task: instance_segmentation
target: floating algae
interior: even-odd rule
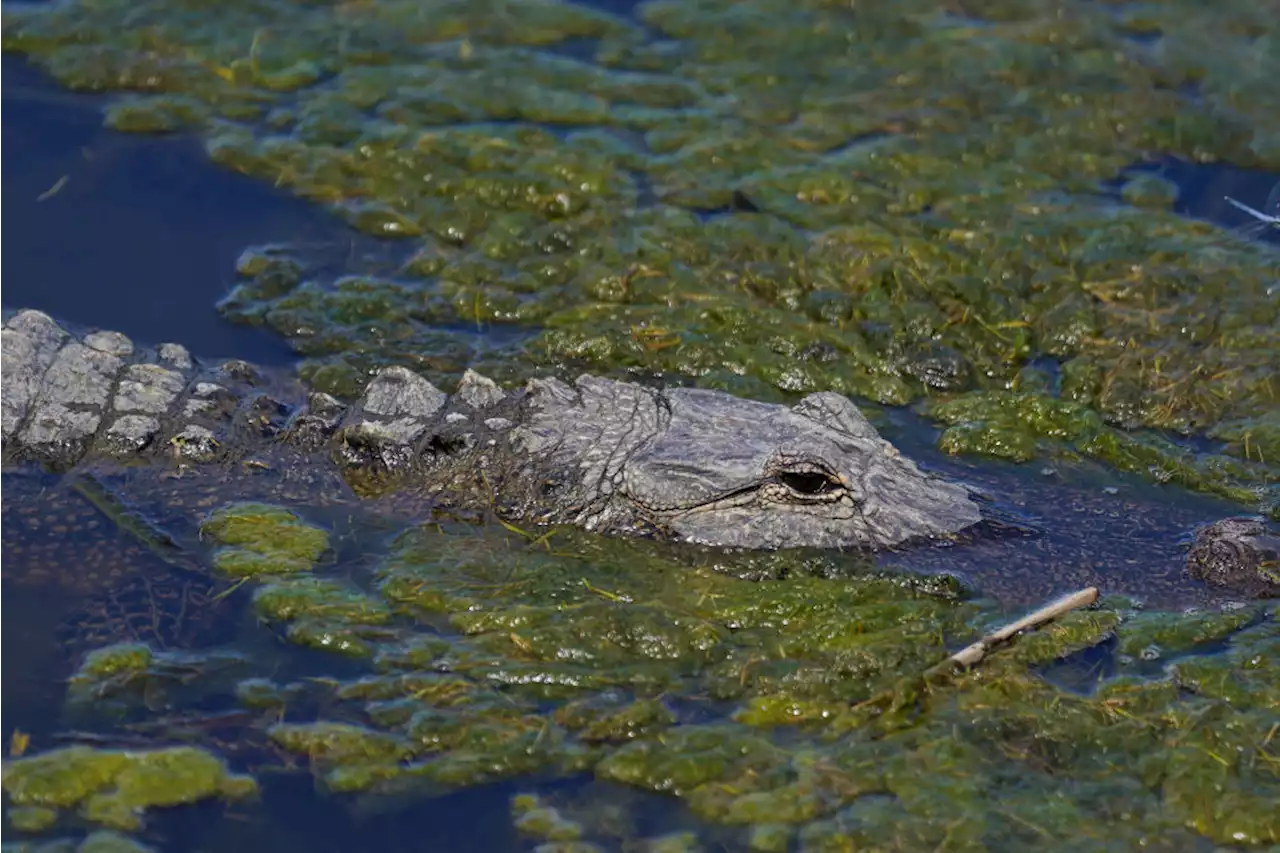
[[[1261,503],[1272,512],[1280,512],[1275,485],[1251,486],[1270,478],[1269,468],[1222,454],[1193,453],[1158,435],[1139,435],[1109,426],[1097,412],[1081,404],[1038,394],[996,391],[971,393],[928,404],[929,416],[950,425],[938,440],[941,448],[949,453],[975,453],[1026,462],[1047,451],[1087,456],[1103,460],[1118,469],[1151,476],[1160,482],[1170,482],[1246,503]]]
[[[579,839],[583,832],[583,828],[575,822],[565,819],[554,807],[543,804],[537,796],[524,794],[513,797],[511,805],[515,826],[521,833],[549,841],[571,841]]]
[[[566,3],[542,2],[492,10],[386,0],[357,8],[231,2],[215,9],[115,2],[5,11],[4,49],[25,52],[70,87],[135,92],[109,112],[114,126],[141,131],[199,128],[214,160],[327,205],[362,230],[411,247],[380,276],[361,281],[309,274],[306,283],[252,270],[224,311],[278,330],[305,356],[304,376],[343,395],[373,366],[405,362],[441,379],[476,362],[508,379],[556,365],[675,374],[753,394],[831,389],[897,405],[940,393],[1005,390],[1035,357],[1052,355],[1074,379],[1068,395],[1112,426],[1192,432],[1219,429],[1231,452],[1256,464],[1224,475],[1247,488],[1274,481],[1276,456],[1250,437],[1275,409],[1277,256],[1166,211],[1175,188],[1129,166],[1162,156],[1280,168],[1274,54],[1256,46],[1276,37],[1274,20],[1243,1],[1207,11],[1188,1],[1148,7],[1023,2],[969,6],[961,17],[945,3],[800,6],[773,0],[641,4],[638,23]],[[467,327],[514,323],[529,337],[478,353]],[[1190,486],[1227,494],[1221,476],[1181,477]],[[1128,174],[1119,207],[1103,198],[1103,183]],[[595,40],[572,56],[538,49],[582,38]]]
[[[267,622],[286,625],[289,639],[299,644],[361,657],[373,654],[367,639],[385,633],[378,629],[390,620],[390,612],[384,603],[340,582],[325,579],[304,577],[282,579],[261,587],[256,591],[253,601],[256,612]]]
[[[243,503],[218,509],[201,527],[201,534],[226,547],[216,552],[213,558],[214,568],[232,577],[254,577],[264,575],[284,575],[310,570],[328,546],[328,533],[302,522],[296,514],[284,508],[265,504]]]
[[[1129,179],[1121,188],[1121,197],[1130,204],[1140,207],[1147,207],[1163,209],[1169,209],[1177,199],[1178,189],[1176,185],[1167,179],[1155,174],[1141,174]]]
[[[68,681],[65,709],[71,719],[100,720],[104,718],[136,718],[172,704],[198,703],[223,694],[251,665],[247,657],[233,650],[217,649],[199,652],[159,651],[140,643],[119,643],[89,652]]]
[[[223,762],[201,749],[182,747],[133,752],[103,750],[74,746],[6,762],[2,785],[11,803],[18,807],[75,810],[86,821],[125,831],[140,828],[147,810],[193,803],[209,798],[240,799],[254,795],[258,787],[251,777],[230,773]]]
[[[137,643],[122,643],[94,650],[88,654],[73,680],[77,678],[87,681],[102,680],[122,675],[129,676],[146,671],[151,666],[154,654],[151,648],[145,644]]]
[[[237,2],[206,8],[113,2],[4,11],[4,48],[30,54],[69,86],[135,91],[109,114],[114,126],[137,130],[197,129],[215,161],[312,199],[394,247],[339,277],[311,263],[305,249],[247,255],[225,315],[277,330],[304,356],[304,377],[345,396],[377,365],[406,364],[441,382],[473,365],[509,381],[558,368],[677,376],[765,399],[826,388],[897,406],[920,400],[944,426],[944,449],[1021,460],[1080,456],[1261,507],[1275,504],[1276,254],[1168,212],[1170,187],[1135,177],[1117,203],[1099,190],[1135,163],[1161,155],[1280,168],[1274,20],[1255,4],[1128,6],[1037,2],[892,4],[649,2],[637,10],[646,28],[570,4],[369,3],[329,6]],[[544,794],[527,828],[581,836],[543,843],[582,850],[641,840],[686,847],[724,837],[760,849],[1114,849],[1276,844],[1276,608],[1159,615],[1112,601],[1023,638],[973,671],[937,683],[917,675],[1007,619],[947,578],[874,577],[845,557],[715,555],[557,535],[544,550],[494,534],[420,531],[401,540],[368,589],[300,575],[261,588],[258,611],[299,643],[356,652],[375,672],[331,686],[342,717],[275,730],[332,791],[439,792],[515,777],[583,774],[679,798],[698,819],[698,840],[679,826],[614,831]],[[1084,696],[1052,685],[1037,668],[1115,645],[1115,673]],[[529,50],[586,37],[593,60]],[[277,704],[286,693],[250,683],[241,700]],[[1205,433],[1221,447],[1194,454],[1175,439]],[[522,332],[486,345],[482,334],[502,325]]]
[[[371,640],[377,673],[331,684],[332,701],[363,709],[367,723],[284,723],[271,730],[276,743],[304,757],[329,791],[398,796],[431,794],[532,774],[548,779],[592,772],[587,809],[611,800],[606,783],[680,798],[711,837],[771,850],[793,837],[816,850],[847,836],[887,849],[910,850],[947,843],[995,849],[1060,849],[1062,845],[1138,844],[1144,837],[1191,845],[1197,835],[1221,844],[1266,845],[1280,837],[1271,802],[1280,792],[1270,749],[1277,678],[1276,606],[1176,614],[1145,611],[1118,597],[1070,614],[993,652],[974,670],[921,677],[955,650],[1009,620],[1007,615],[935,579],[851,574],[742,582],[724,557],[699,567],[653,544],[600,540],[570,531],[568,551],[460,528],[406,533],[376,574],[392,608],[427,632]],[[609,845],[635,831],[598,825],[569,802],[523,799],[515,817],[526,834],[551,833],[546,842]],[[1064,690],[1037,674],[1040,667],[1115,643],[1117,666],[1087,694]]]
[[[127,836],[108,830],[99,830],[87,835],[76,849],[76,853],[150,853],[151,848]]]

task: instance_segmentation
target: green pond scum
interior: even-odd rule
[[[310,570],[328,547],[328,534],[322,529],[303,523],[294,512],[284,508],[265,504],[241,503],[223,507],[217,510],[201,525],[201,536],[224,546],[213,554],[213,565],[216,570],[231,577],[244,578],[265,575],[286,575]]]
[[[337,274],[307,247],[249,248],[222,314],[276,331],[299,352],[304,379],[350,397],[377,366],[403,363],[445,386],[470,365],[506,382],[552,372],[659,375],[769,400],[825,389],[886,405],[913,405],[939,425],[942,451],[1014,461],[1087,459],[1276,515],[1280,435],[1280,259],[1274,249],[1172,213],[1179,189],[1157,172],[1129,169],[1165,157],[1280,171],[1280,19],[1264,4],[1199,2],[654,0],[625,19],[569,2],[68,0],[4,10],[2,43],[76,90],[114,92],[105,121],[122,132],[195,132],[215,162],[321,204],[378,243]],[[251,590],[248,633],[335,662],[331,678],[282,676],[274,656],[175,653],[129,643],[92,652],[71,680],[68,704],[136,718],[200,703],[180,685],[226,690],[248,714],[240,751],[223,742],[127,751],[47,744],[4,763],[8,828],[31,835],[101,826],[85,838],[26,846],[89,851],[145,849],[149,811],[207,799],[250,797],[261,772],[312,772],[319,790],[345,804],[400,803],[504,780],[519,787],[508,808],[521,843],[540,850],[1116,850],[1263,849],[1280,843],[1280,613],[1275,603],[1164,614],[1115,597],[1017,639],[965,673],[937,669],[950,653],[1001,625],[1010,614],[951,577],[876,573],[852,555],[720,554],[648,543],[444,523],[402,533],[375,563],[348,568],[305,508],[236,503],[203,520],[214,571]],[[656,796],[673,805],[661,827],[639,821]]]
[[[874,573],[851,556],[720,553],[557,530],[535,539],[494,526],[448,523],[399,533],[377,565],[345,574],[255,580],[254,609],[266,623],[317,626],[281,634],[289,643],[350,658],[353,648],[314,637],[353,638],[360,650],[342,676],[278,680],[272,663],[215,651],[198,656],[123,644],[90,654],[71,681],[101,701],[154,692],[184,674],[211,692],[234,695],[248,717],[240,741],[135,753],[76,746],[9,760],[4,767],[10,826],[32,832],[59,826],[63,811],[108,828],[137,831],[142,809],[252,791],[250,777],[233,775],[211,750],[230,750],[251,774],[310,771],[321,793],[348,803],[401,803],[504,780],[526,786],[510,803],[514,831],[544,850],[674,849],[839,850],[1102,850],[1266,847],[1280,842],[1280,757],[1280,605],[1259,604],[1174,613],[1152,611],[1116,595],[1016,639],[967,672],[940,666],[951,652],[1009,621],[1009,610],[948,578]],[[679,801],[679,817],[642,831],[633,814],[648,807],[640,794]],[[198,714],[199,698],[170,693],[164,707]],[[537,785],[555,779],[589,781],[570,791]],[[164,798],[146,786],[163,779]],[[1065,682],[1061,669],[1086,670]]]
[[[256,795],[257,786],[252,777],[231,773],[221,759],[199,748],[183,747],[138,751],[105,750],[82,746],[72,746],[5,763],[2,786],[17,815],[9,816],[24,829],[41,829],[53,824],[59,810],[75,810],[87,823],[130,832],[142,827],[147,811],[197,802],[209,798],[237,800]]]
[[[1073,451],[1276,512],[1277,253],[1171,212],[1178,188],[1157,173],[1127,173],[1129,165],[1166,156],[1280,170],[1277,23],[1255,3],[977,2],[643,2],[628,19],[567,2],[233,2],[217,5],[86,0],[4,11],[3,49],[23,53],[72,89],[125,93],[107,108],[107,123],[124,131],[198,131],[215,161],[324,204],[359,230],[404,246],[367,273],[333,276],[286,252],[251,254],[223,313],[277,330],[303,355],[302,374],[329,391],[350,395],[374,367],[401,362],[442,380],[476,364],[509,380],[556,368],[669,375],[759,396],[830,389],[894,405],[966,394],[994,408],[948,430],[945,449],[1025,458],[1042,452],[1034,426],[1001,424],[1000,392],[1021,390],[1037,357],[1061,365],[1062,387],[1047,389],[1118,429],[1210,434],[1221,452],[1199,461],[1157,441],[1136,448],[1119,433],[1098,430]],[[527,333],[484,345],[475,331],[507,325]]]

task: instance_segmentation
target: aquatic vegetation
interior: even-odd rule
[[[1155,836],[1188,842],[1197,834],[1222,844],[1270,844],[1280,837],[1271,802],[1280,791],[1270,747],[1278,674],[1276,605],[1181,614],[1144,611],[1116,597],[1019,638],[972,670],[949,673],[934,669],[950,652],[1008,620],[1008,615],[943,579],[870,574],[851,562],[843,574],[832,563],[782,580],[741,581],[736,575],[769,578],[790,555],[712,555],[699,566],[696,552],[641,542],[599,540],[570,530],[529,542],[482,528],[456,526],[405,533],[376,574],[381,595],[419,630],[373,640],[375,673],[327,687],[336,702],[362,709],[365,722],[284,723],[270,729],[272,740],[309,760],[313,772],[330,791],[424,795],[530,774],[551,778],[590,771],[597,780],[682,799],[694,816],[759,849],[777,849],[791,838],[818,849],[844,835],[893,850],[960,842],[992,849],[1054,849],[1064,843],[1134,843]],[[539,792],[512,801],[518,830],[549,842],[610,845],[616,831],[587,817],[598,799],[575,802]],[[1040,673],[1110,647],[1111,670],[1090,676],[1088,692],[1073,692]]]
[[[1177,200],[1179,190],[1176,184],[1156,174],[1140,174],[1126,181],[1121,190],[1121,197],[1130,204],[1140,207],[1167,209]]]
[[[1272,480],[1271,468],[1225,455],[1194,453],[1160,436],[1125,431],[1108,425],[1096,411],[1079,403],[1040,394],[994,391],[963,394],[944,401],[930,401],[925,408],[930,416],[949,425],[939,439],[939,446],[948,453],[974,453],[1026,462],[1046,452],[1069,456],[1077,454],[1098,459],[1120,469],[1150,476],[1160,482],[1174,482],[1192,489],[1213,493],[1246,503],[1259,503],[1276,512],[1276,488],[1251,485]]]
[[[1118,653],[1129,658],[1147,661],[1194,654],[1198,647],[1211,647],[1247,626],[1258,618],[1258,611],[1248,608],[1212,613],[1192,613],[1174,621],[1159,613],[1135,613],[1126,620],[1124,637],[1118,648]]]
[[[1154,156],[1280,167],[1272,54],[1263,49],[1276,25],[1246,2],[1206,11],[1187,1],[1149,7],[1074,4],[1068,14],[1041,0],[967,7],[963,16],[944,3],[876,4],[855,11],[835,4],[647,2],[636,11],[644,26],[569,3],[541,2],[491,14],[443,0],[426,5],[385,0],[359,8],[233,3],[214,9],[114,2],[5,11],[4,49],[25,52],[70,87],[133,91],[108,111],[112,126],[141,131],[198,128],[214,160],[326,205],[363,232],[402,243],[405,251],[367,259],[370,272],[336,279],[294,257],[240,266],[244,281],[222,306],[227,316],[275,328],[304,356],[303,375],[342,395],[375,366],[402,362],[440,379],[475,364],[508,379],[552,366],[684,375],[706,385],[759,394],[832,389],[895,405],[952,392],[1009,390],[1038,355],[1063,363],[1064,395],[1121,429],[1222,430],[1229,452],[1258,463],[1238,473],[1249,486],[1275,480],[1259,421],[1275,412],[1276,255],[1167,212],[1177,190],[1156,174],[1125,171]],[[489,345],[474,332],[511,324],[528,334]],[[1100,183],[1128,173],[1119,207],[1101,196]],[[1180,481],[1240,499],[1209,475]]]
[[[847,837],[891,850],[960,843],[991,849],[1061,849],[1062,844],[1137,844],[1143,838],[1266,846],[1280,837],[1272,805],[1280,790],[1273,753],[1280,613],[1275,604],[1160,614],[1116,596],[1018,638],[968,671],[936,668],[949,654],[1010,620],[1006,611],[949,578],[876,572],[854,555],[793,553],[732,554],[652,542],[602,539],[571,529],[536,535],[443,522],[401,534],[372,574],[356,578],[285,576],[257,587],[254,609],[295,644],[350,655],[356,647],[315,637],[348,638],[360,651],[341,677],[268,681],[274,664],[218,652],[184,655],[124,645],[93,654],[73,680],[97,691],[96,709],[163,695],[167,708],[199,707],[200,693],[184,696],[174,685],[187,681],[267,716],[244,733],[299,761],[329,793],[363,798],[429,796],[509,778],[534,787],[511,804],[517,831],[539,843],[615,848],[619,843],[707,845],[723,839],[767,851],[797,842],[818,849]],[[220,796],[224,766],[208,752],[178,770],[176,757],[138,782],[123,769],[139,755],[78,747],[10,761],[4,773],[14,824],[35,831],[75,808],[108,826],[129,828],[120,800],[136,796],[147,779],[192,776],[191,797]],[[617,792],[679,798],[696,824],[662,824],[640,833],[623,816],[643,807]],[[539,788],[535,780],[593,778],[573,796]],[[1097,667],[1064,685],[1059,672],[1072,667]]]
[[[555,721],[577,735],[583,742],[623,742],[654,733],[677,722],[677,716],[658,699],[642,699],[623,705],[606,697],[590,697],[562,705],[555,714]]]
[[[397,760],[410,754],[405,745],[388,736],[364,730],[359,727],[332,723],[310,724],[280,724],[272,727],[269,733],[270,737],[285,748],[305,755],[314,760],[328,760],[342,762],[356,762]]]
[[[148,645],[136,643],[125,643],[110,646],[95,650],[89,653],[73,680],[78,677],[87,680],[98,680],[122,674],[132,674],[145,671],[152,665],[153,653]]]
[[[1176,187],[1129,168],[1161,156],[1280,169],[1274,21],[1252,3],[1067,4],[1031,1],[948,3],[645,2],[632,22],[569,3],[374,2],[361,4],[74,2],[4,12],[3,49],[27,54],[72,88],[129,92],[106,115],[122,131],[196,130],[214,161],[324,205],[378,244],[336,274],[306,247],[253,249],[242,256],[223,315],[274,329],[303,356],[302,376],[342,396],[378,365],[405,364],[442,383],[470,365],[507,381],[550,370],[660,375],[769,399],[820,389],[921,409],[943,426],[943,450],[1015,460],[1083,458],[1277,512],[1277,255],[1171,213]],[[593,775],[591,808],[540,790],[511,802],[517,829],[549,850],[607,849],[621,838],[657,849],[690,849],[715,835],[758,849],[1076,849],[1280,844],[1275,718],[1280,680],[1276,607],[1156,614],[1115,599],[1022,637],[969,672],[924,674],[1008,616],[951,577],[878,574],[852,555],[729,555],[558,532],[524,537],[445,523],[405,534],[370,578],[313,577],[329,538],[288,509],[238,504],[205,524],[220,572],[257,579],[254,612],[296,645],[348,654],[361,675],[309,685],[328,694],[320,720],[274,724],[268,736],[335,793],[424,796],[499,780]],[[85,808],[124,772],[88,761],[72,783],[43,799],[13,793],[24,757],[5,766],[15,826],[46,827],[51,808]],[[605,825],[590,814],[616,788],[678,798],[701,823],[639,832]],[[247,708],[285,708],[303,687],[244,679],[235,694]],[[92,659],[82,676],[127,678],[144,666],[142,649],[118,646]],[[1054,682],[1054,668],[1100,661],[1080,692]],[[92,814],[123,826],[119,803],[97,801]],[[1101,188],[1125,176],[1118,200]]]
[[[249,577],[265,575],[282,575],[310,570],[328,546],[328,534],[323,530],[305,523],[292,511],[268,504],[244,503],[219,508],[201,527],[201,535],[227,547],[214,553],[213,562],[215,568],[231,577]]]
[[[195,653],[156,650],[141,643],[119,643],[89,652],[69,680],[66,698],[66,710],[75,718],[125,717],[142,715],[168,702],[185,703],[226,690],[251,665],[247,657],[234,651],[221,649]]]
[[[152,848],[120,833],[108,830],[98,830],[87,835],[80,843],[76,849],[76,853],[150,853]]]
[[[202,750],[188,747],[126,752],[73,746],[5,762],[3,787],[11,803],[21,808],[74,809],[88,822],[126,831],[140,828],[147,810],[196,802],[208,798],[240,799],[254,795],[258,787],[251,777],[231,773],[221,760]]]
[[[271,623],[286,625],[288,638],[300,644],[362,657],[373,653],[365,638],[382,633],[375,630],[389,621],[391,614],[385,604],[339,582],[323,579],[306,577],[280,580],[265,585],[256,590],[253,600],[254,608],[261,618]]]
[[[515,826],[521,833],[549,841],[572,841],[580,838],[584,829],[578,824],[566,819],[553,807],[544,805],[537,795],[523,794],[512,798],[511,809],[513,813]]]

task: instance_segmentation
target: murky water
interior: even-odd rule
[[[1105,591],[1132,595],[1153,606],[1175,608],[1199,605],[1216,597],[1184,575],[1185,557],[1195,528],[1240,511],[1238,506],[1173,487],[1163,487],[1092,464],[1056,464],[1048,461],[1023,465],[958,459],[940,455],[932,445],[933,430],[903,412],[893,418],[899,428],[884,430],[904,451],[947,476],[968,483],[990,499],[989,514],[1016,528],[948,549],[920,549],[883,558],[883,563],[917,571],[957,573],[982,591],[1004,601],[1026,605],[1045,599],[1047,590],[1066,591],[1094,585]]]
[[[195,139],[123,136],[101,129],[100,98],[62,94],[19,61],[4,57],[4,154],[8,287],[4,293],[5,308],[35,307],[70,321],[123,331],[144,341],[178,340],[203,357],[232,356],[285,365],[292,355],[274,335],[221,321],[213,307],[230,283],[235,258],[247,245],[279,241],[341,248],[353,233],[312,206],[210,165]],[[1186,545],[1195,526],[1239,511],[1234,505],[1085,465],[1016,465],[946,458],[936,451],[933,430],[910,412],[891,412],[885,434],[923,464],[982,489],[1003,522],[1020,528],[958,544],[882,556],[880,567],[957,574],[976,591],[1017,607],[1087,584],[1135,596],[1156,607],[1178,608],[1217,601],[1181,574]],[[672,800],[578,777],[552,782],[503,782],[437,797],[345,798],[325,796],[305,772],[262,775],[262,806],[205,804],[157,816],[148,823],[145,840],[166,850],[520,850],[532,846],[510,824],[510,796],[531,789],[598,803],[601,810],[624,801],[632,836],[670,832],[694,823]],[[41,505],[49,479],[15,480],[4,480],[3,707],[6,733],[17,727],[31,735],[38,750],[76,741],[120,746],[152,740],[106,721],[83,725],[63,707],[65,680],[75,664],[58,628],[98,591],[119,583],[119,572],[136,572],[154,592],[173,569],[86,502],[60,502],[55,511],[76,516],[76,536],[64,536],[53,518],[25,526],[20,510]],[[367,666],[289,647],[247,613],[244,592],[224,599],[223,621],[194,637],[153,626],[163,645],[204,647],[233,642],[276,678],[355,677]],[[1224,196],[1262,207],[1276,175],[1170,161],[1159,168],[1183,189],[1177,211],[1237,229],[1250,223]],[[360,579],[388,542],[388,529],[358,528],[326,575]],[[232,706],[226,693],[181,708],[207,715]],[[1085,659],[1073,663],[1093,674],[1108,661]],[[621,14],[630,2],[601,5]]]

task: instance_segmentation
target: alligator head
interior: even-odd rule
[[[558,496],[561,505],[575,507],[574,522],[601,529],[624,528],[640,520],[659,526],[677,539],[704,544],[750,548],[815,547],[890,547],[913,540],[946,536],[982,520],[966,488],[924,473],[880,436],[852,402],[837,393],[814,393],[791,407],[741,399],[722,392],[693,389],[655,390],[632,384],[582,376],[573,387],[549,381],[534,389],[532,415],[523,436],[527,449],[549,461],[557,471],[567,466],[582,474],[572,496]]]

